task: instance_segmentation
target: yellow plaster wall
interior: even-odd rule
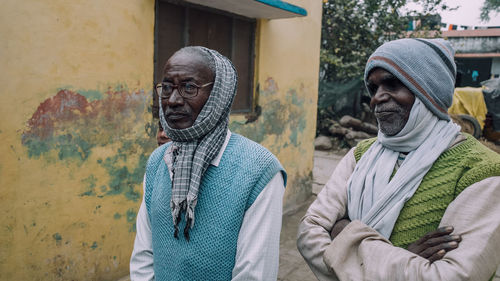
[[[313,143],[315,135],[319,72],[319,63],[321,28],[322,1],[316,0],[300,1],[286,1],[306,9],[308,13],[306,17],[272,20],[259,20],[258,25],[256,51],[257,55],[256,64],[256,72],[258,105],[262,107],[262,113],[255,122],[245,124],[244,116],[233,116],[231,129],[259,142],[276,154],[288,173],[288,183],[284,200],[284,206],[285,210],[293,209],[311,194],[311,186],[314,148]]]
[[[0,137],[3,143],[0,147],[0,280],[113,280],[126,274],[134,236],[134,218],[140,202],[141,185],[130,178],[142,172],[137,168],[154,147],[142,147],[137,139],[155,144],[146,126],[151,119],[147,106],[153,75],[154,1],[134,0],[107,1],[95,0],[22,0],[6,0],[1,2],[0,17],[0,94]],[[69,109],[69,114],[57,110]],[[126,185],[117,189],[117,183]],[[123,122],[117,126],[115,121]]]

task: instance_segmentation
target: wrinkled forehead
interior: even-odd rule
[[[379,81],[388,79],[395,80],[399,82],[401,82],[401,80],[397,77],[395,73],[392,73],[390,69],[387,69],[383,67],[375,67],[368,72],[367,78],[367,82],[375,80]]]
[[[372,85],[380,85],[384,84],[390,87],[395,87],[396,85],[400,85],[408,90],[408,92],[415,96],[415,93],[409,88],[407,86],[404,82],[398,78],[396,74],[393,73],[389,70],[382,67],[375,67],[368,74],[366,82],[366,86],[369,87]]]
[[[181,51],[174,53],[168,60],[165,65],[163,72],[164,76],[167,76],[175,74],[179,74],[197,76],[203,77],[208,80],[213,81],[214,73],[210,67],[210,61],[208,61],[207,57],[200,54],[196,52]]]

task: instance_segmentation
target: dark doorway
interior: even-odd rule
[[[456,87],[481,87],[480,82],[490,79],[491,75],[491,70],[492,58],[459,58],[456,60],[457,66],[457,83]]]

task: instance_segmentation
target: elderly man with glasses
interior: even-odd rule
[[[218,52],[202,47],[186,47],[176,52],[165,64],[163,81],[156,86],[159,98],[160,123],[172,142],[162,145],[153,152],[148,161],[144,181],[144,198],[137,217],[137,232],[130,264],[131,280],[273,280],[277,278],[282,209],[282,199],[286,182],[286,173],[275,156],[262,146],[242,136],[228,130],[229,113],[237,89],[237,75],[232,63]]]

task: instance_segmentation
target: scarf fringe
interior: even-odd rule
[[[187,241],[189,242],[190,238],[189,233],[190,226],[192,221],[191,220],[189,217],[186,222],[186,224],[184,230],[184,235]]]
[[[187,241],[189,241],[189,229],[193,228],[195,219],[194,214],[194,208],[195,202],[191,202],[190,204],[188,203],[186,210],[185,219],[186,217],[186,224],[184,230],[184,235]]]
[[[174,236],[177,240],[178,238],[178,234],[179,230],[178,225],[181,219],[181,214],[186,205],[185,200],[182,202],[178,203],[171,201],[172,216],[175,230],[174,231]]]
[[[194,205],[196,204],[196,200],[195,200],[189,204],[186,199],[180,203],[171,202],[171,205],[174,223],[174,237],[178,240],[179,229],[179,225],[181,218],[182,212],[185,212],[185,216],[186,222],[183,233],[188,243],[190,239],[189,233],[189,229],[193,228],[195,219],[194,218]]]

